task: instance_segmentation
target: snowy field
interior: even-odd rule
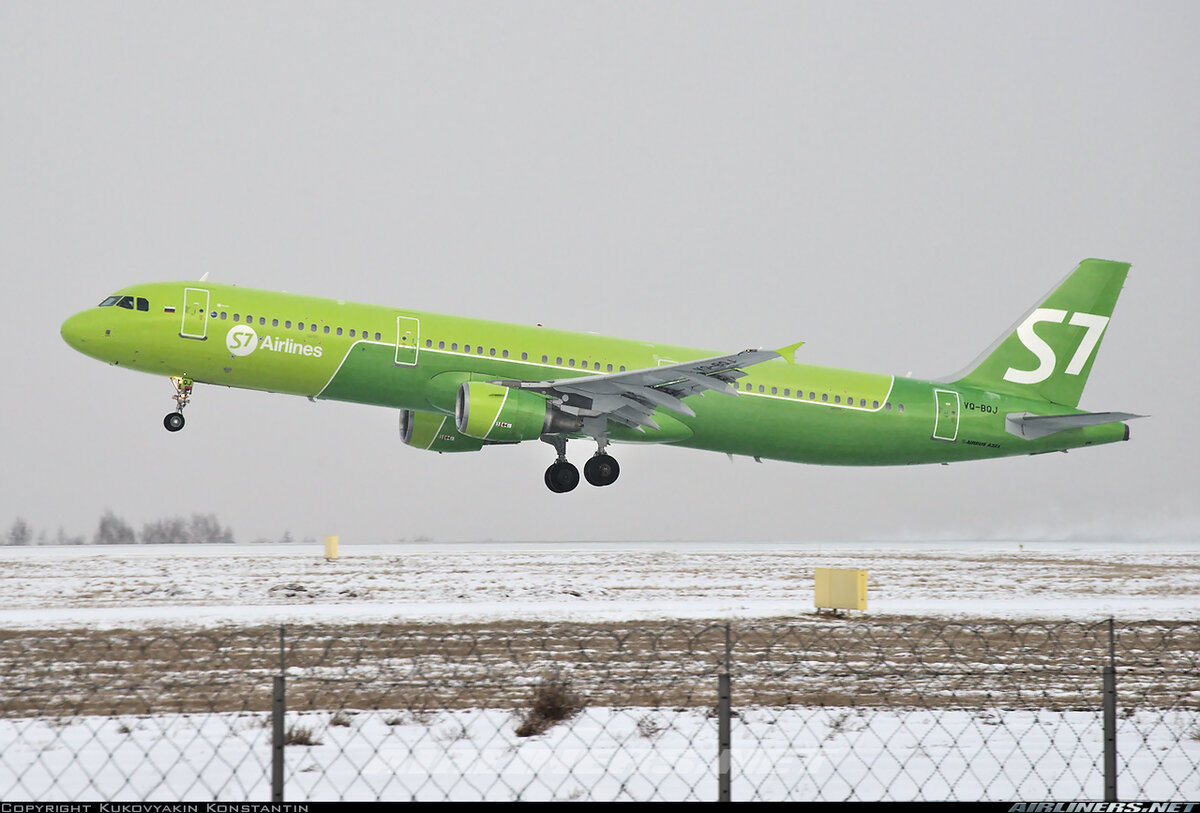
[[[0,634],[6,635],[5,713],[0,720],[0,799],[267,800],[270,794],[269,694],[277,624],[289,624],[288,725],[311,729],[314,743],[286,748],[286,799],[716,799],[717,731],[712,706],[721,628],[703,622],[732,620],[737,628],[732,758],[734,799],[1101,799],[1104,792],[1098,657],[1107,658],[1107,646],[1082,652],[1073,641],[1091,641],[1088,622],[1112,616],[1131,625],[1118,641],[1120,714],[1117,732],[1122,800],[1200,798],[1200,680],[1194,671],[1195,622],[1200,621],[1200,542],[942,542],[913,543],[612,543],[342,544],[338,561],[326,562],[322,545],[0,548]],[[633,679],[619,685],[646,688],[659,676],[690,699],[651,703],[617,701],[599,692],[577,717],[530,738],[515,736],[520,702],[540,663],[573,663]],[[811,620],[813,567],[861,567],[870,571],[867,615],[838,623]],[[399,678],[360,680],[345,706],[318,703],[322,674],[352,675],[380,640],[428,648],[413,661],[389,660]],[[445,707],[411,700],[415,675],[430,682],[432,696],[482,664],[495,665],[490,687]],[[952,620],[986,629],[969,650],[962,635],[904,644],[910,622]],[[231,675],[250,701],[217,700],[205,713],[177,713],[206,703],[196,676],[223,686]],[[1059,637],[1005,640],[994,619],[1046,621]],[[603,624],[630,630],[626,652],[650,656],[646,664],[608,654]],[[889,671],[907,657],[941,674],[930,683]],[[779,639],[757,639],[756,622],[792,630]],[[154,671],[141,692],[124,689],[147,666]],[[1024,662],[1026,647],[1039,668],[1028,674],[1008,671]],[[161,643],[188,640],[163,662]],[[777,700],[793,683],[807,700]],[[680,639],[694,628],[707,629],[703,641]],[[466,635],[470,657],[450,656]],[[309,667],[307,647],[327,653]],[[822,653],[812,641],[848,647]],[[255,648],[266,640],[266,669]],[[204,652],[189,635],[213,641]],[[128,711],[148,698],[154,710]]]
[[[316,745],[286,749],[286,800],[715,800],[717,795],[717,735],[713,720],[700,710],[620,709],[596,707],[538,737],[515,737],[513,715],[501,710],[447,711],[418,718],[367,712],[331,725],[327,714],[289,715],[289,723],[314,729]],[[747,710],[733,721],[731,743],[733,800],[1027,800],[1104,798],[1100,714],[1083,712],[896,711],[787,708]],[[0,765],[0,787],[6,799],[213,800],[270,799],[270,727],[265,715],[164,715],[155,717],[81,718],[66,722],[0,721],[0,740],[12,744]],[[1129,719],[1129,734],[1120,738],[1122,799],[1195,799],[1200,792],[1200,742],[1179,743],[1159,718]]]
[[[512,618],[575,621],[686,618],[729,619],[788,617],[813,612],[813,567],[858,567],[869,571],[869,614],[890,616],[1076,619],[1200,619],[1200,540],[1154,542],[974,542],[970,541],[863,543],[612,543],[342,544],[338,561],[325,562],[322,545],[262,545],[0,548],[0,589],[5,597],[0,625],[44,627],[86,625],[263,623],[395,620],[461,622]]]

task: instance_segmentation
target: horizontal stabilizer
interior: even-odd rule
[[[1032,440],[1066,430],[1140,418],[1145,416],[1120,412],[1100,412],[1096,413],[1080,413],[1060,415],[1035,415],[1027,413],[1006,415],[1006,428],[1008,432],[1019,437]]]

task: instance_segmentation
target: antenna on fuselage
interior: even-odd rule
[[[201,277],[199,281],[201,282],[205,282],[206,281],[208,277],[210,272],[206,271]]]

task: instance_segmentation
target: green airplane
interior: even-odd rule
[[[484,446],[539,439],[553,446],[558,456],[544,474],[549,490],[562,494],[577,487],[580,472],[565,458],[568,439],[591,438],[598,448],[584,467],[584,477],[595,486],[611,485],[621,470],[607,449],[611,443],[662,443],[752,457],[832,465],[899,465],[949,462],[1059,451],[1129,439],[1128,412],[1083,412],[1076,408],[1129,268],[1129,264],[1088,258],[965,371],[936,382],[796,363],[798,344],[776,350],[751,349],[725,355],[689,348],[204,282],[155,282],[125,288],[63,322],[61,335],[75,350],[108,363],[171,378],[176,408],[163,419],[167,431],[179,431],[196,382],[397,408],[403,443],[439,453],[478,451]]]

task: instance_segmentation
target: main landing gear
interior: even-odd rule
[[[177,404],[175,411],[166,415],[163,420],[164,427],[170,432],[177,432],[183,428],[185,424],[183,410],[189,402],[192,392],[194,383],[192,379],[172,375],[171,380],[176,393],[173,397]]]
[[[547,435],[540,438],[554,447],[557,453],[557,460],[547,468],[544,478],[546,486],[554,493],[566,493],[576,488],[580,479],[579,469],[566,460],[566,439],[560,436]],[[604,452],[605,443],[584,466],[584,477],[591,485],[600,487],[610,485],[618,478],[620,471],[619,465],[615,459]]]

